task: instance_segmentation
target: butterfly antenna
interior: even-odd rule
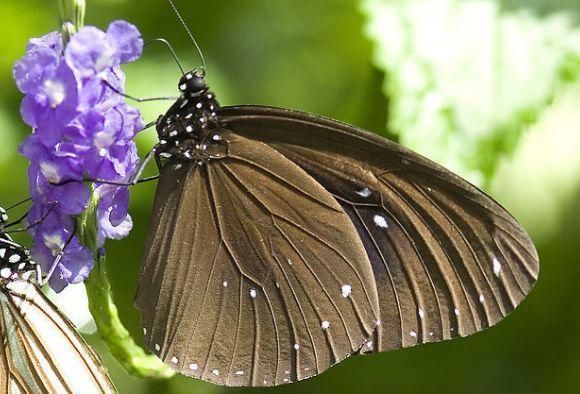
[[[156,38],[149,41],[143,45],[148,46],[154,43],[160,43],[166,46],[167,47],[178,66],[181,71],[182,74],[185,75],[185,72],[179,59],[175,51],[171,45],[168,41],[162,38]]]
[[[12,205],[4,209],[7,211],[8,211],[21,205],[27,202],[32,200],[32,197],[29,197]]]
[[[168,0],[168,1],[176,15],[185,29],[187,33],[191,40],[194,44],[201,60],[202,64],[202,74],[205,75],[206,67],[205,59],[202,52],[200,47],[194,37],[189,28],[176,7],[172,0]]]

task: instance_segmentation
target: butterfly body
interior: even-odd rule
[[[217,114],[219,105],[213,92],[209,91],[205,86],[201,87],[194,81],[199,81],[200,77],[196,74],[188,73],[182,79],[179,84],[181,88],[186,89],[177,101],[159,121],[157,125],[159,144],[156,154],[158,164],[170,161],[174,163],[181,162],[192,162],[201,164],[213,159],[224,158],[227,154],[228,145],[221,135],[221,130]]]
[[[502,207],[477,188],[433,162],[394,143],[366,131],[319,116],[279,108],[252,106],[219,107],[213,93],[208,90],[202,75],[192,72],[183,77],[179,85],[182,95],[156,125],[160,140],[157,152],[160,176],[135,303],[142,310],[146,341],[150,349],[178,372],[227,386],[272,386],[309,378],[353,354],[383,351],[469,335],[494,324],[516,307],[530,291],[538,275],[538,256],[526,232]]]

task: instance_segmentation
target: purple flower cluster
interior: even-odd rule
[[[75,216],[83,212],[88,204],[92,189],[83,179],[96,179],[118,182],[128,181],[137,169],[138,158],[134,137],[144,125],[138,110],[126,104],[121,93],[124,89],[124,74],[120,68],[121,64],[136,60],[142,54],[143,42],[136,27],[124,21],[117,21],[110,24],[106,32],[89,26],[80,29],[63,49],[61,34],[54,32],[28,42],[25,56],[17,62],[14,68],[14,80],[24,96],[21,106],[21,115],[25,122],[33,128],[33,132],[20,147],[21,154],[31,160],[28,172],[33,203],[28,216],[29,224],[39,223],[31,228],[34,242],[32,254],[46,272],[51,268],[56,256],[70,240],[50,282],[52,289],[60,291],[69,284],[84,281],[93,266],[92,252],[80,243],[75,234]],[[133,224],[128,212],[129,192],[127,187],[100,183],[93,186],[99,197],[98,211],[99,247],[108,238],[118,239],[127,235]]]

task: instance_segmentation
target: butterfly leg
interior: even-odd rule
[[[144,102],[168,100],[174,101],[178,99],[180,97],[172,96],[161,97],[147,98],[139,98],[122,92],[113,86],[107,81],[103,80],[103,83],[112,90],[116,93],[128,99],[138,102]]]
[[[150,149],[141,162],[135,174],[131,177],[129,181],[121,182],[107,180],[95,178],[85,178],[81,181],[86,182],[97,183],[110,185],[123,186],[132,186],[139,183],[143,183],[158,179],[159,175],[142,178],[141,175],[149,161],[153,158],[158,147],[156,144],[154,147]],[[51,185],[56,186],[60,186],[75,182],[81,182],[78,180],[70,179],[65,181],[55,182],[50,182]],[[142,128],[139,132],[143,131],[157,124],[160,117],[158,119],[149,123]]]
[[[76,231],[76,223],[70,235],[67,239],[60,251],[55,258],[48,272],[44,279],[39,279],[38,282],[41,287],[45,285],[49,281],[63,257],[66,249],[70,244],[75,235]]]
[[[25,232],[38,225],[42,223],[48,216],[50,214],[56,203],[54,202],[50,204],[49,208],[43,216],[39,219],[33,223],[29,223],[26,227],[14,229],[4,232],[9,234],[14,233]],[[8,228],[12,226],[16,225],[20,223],[28,216],[28,211],[18,219],[6,225],[5,228]]]
[[[104,184],[120,186],[133,186],[139,183],[143,183],[158,179],[159,175],[150,176],[148,177],[142,178],[142,174],[145,168],[149,162],[154,156],[158,146],[156,145],[151,149],[150,149],[143,159],[134,175],[126,182],[119,182],[111,181],[100,179],[94,179],[86,178],[82,181],[88,182]],[[57,185],[62,185],[68,181],[66,181]],[[72,180],[67,182],[72,182]]]

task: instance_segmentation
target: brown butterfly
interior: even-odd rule
[[[227,386],[273,386],[312,377],[352,354],[385,351],[472,334],[498,322],[518,305],[530,291],[539,273],[538,255],[528,235],[506,210],[476,187],[433,162],[375,134],[327,118],[284,109],[253,106],[220,107],[205,82],[204,73],[193,70],[179,80],[180,98],[155,124],[160,139],[154,150],[160,174],[135,303],[142,312],[146,343],[155,354],[180,373]]]

